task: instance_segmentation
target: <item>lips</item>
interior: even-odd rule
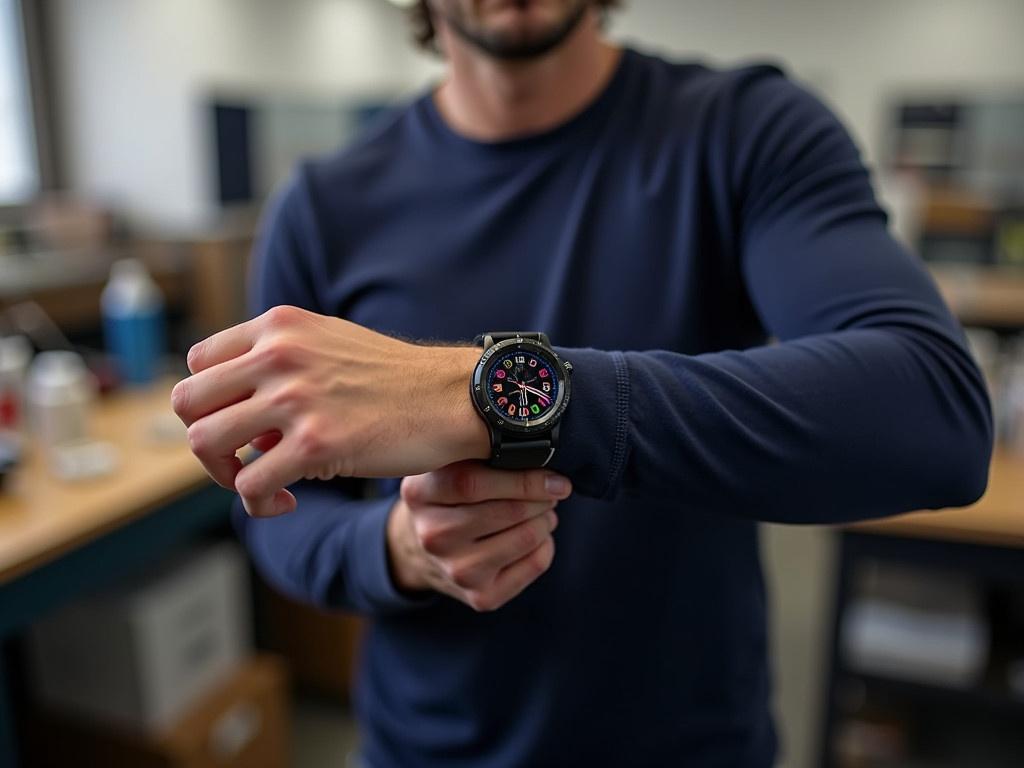
[[[493,0],[484,7],[488,10],[500,11],[501,10],[510,10],[529,11],[530,7],[538,4],[537,0]]]

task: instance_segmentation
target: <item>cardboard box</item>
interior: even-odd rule
[[[165,729],[200,697],[230,674],[249,653],[251,630],[248,566],[236,544],[225,542],[176,557],[130,585],[67,606],[33,627],[29,633],[30,684],[36,700],[48,710],[62,710],[129,728],[154,731]]]
[[[353,683],[363,629],[363,620],[355,616],[338,612],[327,612],[282,595],[269,586],[258,580],[256,592],[259,598],[261,621],[261,640],[268,649],[287,659],[292,677],[297,685],[348,703]]]
[[[168,729],[158,734],[143,734],[107,724],[92,723],[63,713],[37,712],[29,717],[25,742],[27,768],[100,768],[284,768],[289,764],[290,708],[286,664],[274,656],[260,655],[243,662],[227,680],[196,703]]]

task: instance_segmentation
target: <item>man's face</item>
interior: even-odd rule
[[[442,20],[460,37],[478,49],[496,58],[511,60],[532,58],[543,55],[564,41],[583,17],[591,0],[429,0],[435,18]]]

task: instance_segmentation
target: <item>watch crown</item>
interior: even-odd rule
[[[563,365],[568,374],[572,374],[574,370],[572,363],[568,361],[564,361]]]

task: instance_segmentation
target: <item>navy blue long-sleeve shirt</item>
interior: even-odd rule
[[[465,139],[448,128],[427,94],[397,110],[349,150],[302,166],[267,216],[254,267],[253,310],[289,303],[409,338],[462,341],[492,329],[544,330],[576,371],[553,468],[571,478],[576,492],[562,504],[551,570],[502,609],[482,615],[445,596],[403,596],[389,579],[384,529],[398,481],[373,482],[380,497],[366,501],[345,481],[299,483],[297,512],[277,519],[245,520],[243,534],[259,567],[279,588],[322,605],[358,611],[373,617],[357,691],[367,763],[372,766],[768,766],[774,761],[763,588],[756,521],[832,523],[971,502],[984,490],[991,447],[991,418],[982,377],[966,351],[963,336],[921,265],[891,238],[855,146],[829,110],[770,66],[718,71],[626,51],[606,90],[577,116],[549,132],[492,144]]]

